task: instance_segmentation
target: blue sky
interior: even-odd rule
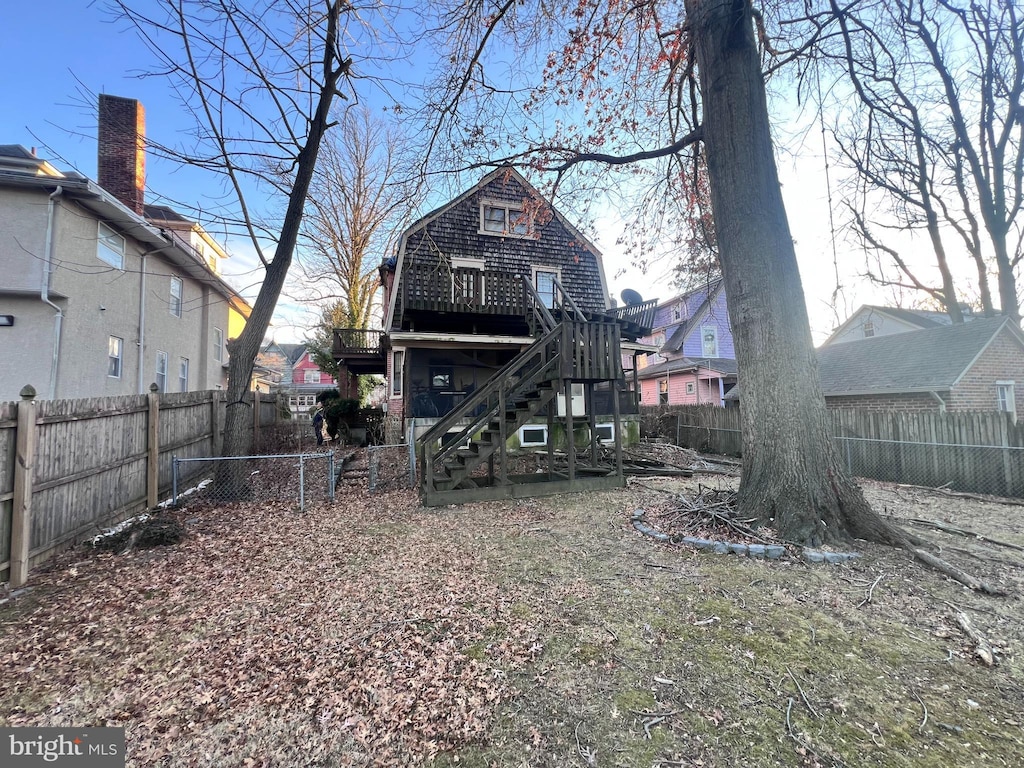
[[[96,175],[96,143],[95,94],[102,92],[139,99],[146,109],[147,135],[166,145],[185,141],[192,123],[163,78],[139,76],[154,63],[151,54],[124,21],[113,21],[100,4],[60,0],[54,4],[34,4],[16,0],[5,7],[6,35],[0,50],[0,91],[5,109],[0,110],[0,143],[15,143],[38,148],[38,153],[60,168],[73,167],[93,179]],[[860,303],[881,303],[885,299],[867,287],[853,287],[837,319],[828,302],[834,279],[821,151],[805,145],[797,156],[781,156],[780,169],[801,264],[812,328],[818,341]],[[147,200],[157,203],[161,197],[194,201],[218,193],[217,180],[150,156],[147,162]],[[610,280],[626,264],[614,244],[623,224],[612,215],[596,222],[595,242],[605,253],[606,273]],[[272,331],[279,341],[300,341],[312,314],[284,298]],[[229,244],[234,255],[225,268],[227,278],[248,296],[258,273],[246,244]],[[625,275],[612,281],[611,292],[614,297],[625,287],[638,288],[648,298],[668,299],[671,291],[662,275],[642,275],[628,268]],[[844,257],[851,270],[863,265],[863,256]]]

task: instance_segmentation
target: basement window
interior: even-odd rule
[[[547,427],[542,425],[525,425],[518,430],[519,443],[521,447],[534,447],[547,445],[548,440]]]
[[[614,423],[604,423],[595,425],[595,433],[598,440],[602,442],[613,442],[615,438],[615,430]]]

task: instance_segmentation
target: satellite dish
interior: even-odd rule
[[[631,306],[643,303],[643,298],[640,293],[632,289],[627,288],[621,292],[621,297],[627,306]]]

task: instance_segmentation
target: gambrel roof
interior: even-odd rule
[[[580,269],[572,269],[573,279],[562,278],[568,291],[584,289],[596,304],[589,309],[607,310],[611,304],[601,251],[569,221],[512,166],[502,166],[486,174],[473,186],[414,222],[401,235],[395,267],[397,282],[408,265],[418,260],[456,257],[485,259],[489,269],[519,269],[499,263],[504,259],[528,261],[536,255],[553,263],[564,258],[573,258]],[[545,224],[541,235],[535,238],[505,237],[479,233],[477,214],[469,210],[473,198],[516,204],[528,198],[538,200],[551,215],[551,221]],[[399,291],[391,291],[384,328],[393,327]],[[554,221],[556,230],[565,233],[566,238],[554,241],[546,234],[548,225]]]

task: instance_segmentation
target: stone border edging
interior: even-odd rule
[[[632,525],[640,533],[659,541],[676,544],[684,543],[701,550],[705,550],[720,554],[732,553],[756,558],[779,559],[787,550],[781,545],[748,544],[737,542],[716,541],[690,536],[670,536],[651,527],[645,521],[645,510],[637,509],[632,514]],[[803,558],[812,563],[839,564],[860,557],[860,553],[846,553],[828,552],[803,548]]]

